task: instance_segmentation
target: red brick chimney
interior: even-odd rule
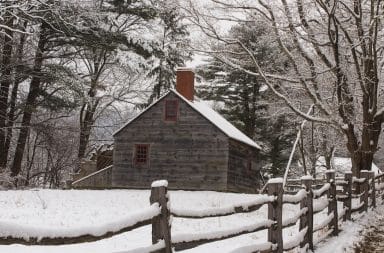
[[[192,101],[194,100],[194,71],[190,68],[179,68],[177,69],[176,82],[176,91],[186,98],[187,100]]]

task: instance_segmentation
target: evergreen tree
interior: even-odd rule
[[[218,102],[222,105],[219,111],[230,121],[247,135],[251,138],[259,142],[266,152],[262,152],[262,158],[266,168],[270,174],[277,175],[282,174],[282,171],[288,159],[292,141],[295,135],[295,129],[289,121],[288,115],[277,113],[281,108],[273,105],[279,102],[271,93],[267,88],[262,79],[254,75],[250,75],[239,69],[234,69],[224,64],[217,59],[212,59],[209,63],[198,68],[198,72],[209,84],[202,85],[199,89],[199,93],[202,98]],[[281,56],[276,43],[268,39],[268,28],[262,23],[250,22],[246,24],[234,26],[229,32],[229,38],[244,44],[251,50],[254,57],[273,73],[285,73],[288,71],[285,58]],[[239,50],[239,43],[234,43],[229,46],[225,46],[225,50],[229,52],[226,56],[237,62],[239,66],[244,69],[254,71],[252,62],[247,61],[242,54],[236,54]],[[269,116],[274,114],[278,116]]]
[[[157,2],[157,5],[159,10],[159,23],[154,28],[159,31],[155,39],[157,42],[157,49],[155,53],[151,69],[149,73],[149,77],[153,78],[154,81],[152,93],[148,101],[148,105],[154,100],[160,97],[163,93],[171,88],[175,85],[176,68],[184,65],[186,61],[191,59],[191,54],[187,49],[190,41],[188,40],[189,33],[187,29],[187,25],[183,23],[183,16],[180,11],[179,7],[175,2],[171,3],[165,0]]]

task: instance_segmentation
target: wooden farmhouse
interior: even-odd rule
[[[258,158],[260,147],[252,140],[203,102],[194,97],[194,74],[192,70],[183,68],[177,71],[177,79],[176,90],[171,90],[114,133],[113,167],[110,181],[111,187],[124,188],[148,188],[153,180],[168,179],[170,189],[233,191],[242,192],[254,192],[259,189],[261,176]]]

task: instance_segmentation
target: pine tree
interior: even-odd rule
[[[158,30],[158,36],[156,37],[157,43],[157,49],[155,53],[151,69],[148,76],[154,79],[154,81],[152,93],[148,101],[149,105],[152,101],[158,98],[166,91],[175,86],[176,67],[184,66],[185,62],[191,59],[191,54],[187,49],[190,42],[188,38],[189,34],[187,27],[183,20],[183,16],[180,11],[179,7],[175,2],[171,3],[165,0],[166,1],[159,1],[157,4],[160,11],[159,16],[159,24],[156,25],[155,29]]]
[[[287,115],[275,113],[280,109],[273,105],[279,102],[271,93],[261,78],[249,74],[239,69],[234,69],[224,64],[218,59],[212,59],[209,63],[198,68],[198,73],[209,83],[199,87],[199,94],[202,98],[215,101],[222,105],[219,111],[231,122],[251,138],[255,139],[258,142],[264,147],[265,152],[262,152],[262,158],[266,168],[270,174],[277,175],[282,174],[282,171],[288,159],[292,140],[295,135],[295,129],[289,121]],[[268,39],[268,28],[262,23],[257,23],[251,22],[247,24],[234,26],[229,32],[228,38],[238,40],[252,50],[254,57],[273,73],[278,73],[282,74],[287,72],[286,60],[281,56],[276,44]],[[243,59],[242,54],[235,54],[239,51],[238,44],[234,43],[232,45],[225,48],[230,53],[226,56],[237,62],[241,68],[254,71],[252,62]],[[272,114],[276,114],[276,116],[269,116]]]

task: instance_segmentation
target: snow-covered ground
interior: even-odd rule
[[[378,224],[380,218],[384,217],[384,202],[378,198],[379,205],[374,209],[370,208],[367,213],[357,214],[353,215],[353,221],[348,221],[342,224],[341,231],[337,237],[330,237],[325,240],[317,245],[315,252],[318,253],[351,253],[355,252],[354,248],[359,245],[363,238],[371,228],[373,226],[378,226],[382,229],[384,224]]]
[[[28,190],[24,191],[0,191],[0,228],[1,234],[14,233],[23,234],[19,231],[6,230],[14,225],[18,225],[32,228],[36,231],[46,231],[79,230],[90,229],[95,226],[125,219],[133,214],[150,207],[149,200],[150,191],[145,190]],[[61,252],[81,253],[88,252],[96,253],[121,252],[151,245],[151,226],[146,226],[138,229],[96,242],[59,246],[40,246],[0,245],[0,253],[29,253],[42,252],[46,253]],[[198,219],[189,219],[173,218],[172,229],[172,237],[177,238],[195,237],[202,234],[214,235],[222,230],[235,229],[257,223],[267,218],[266,206],[254,212],[243,214],[237,214],[225,217]],[[196,192],[182,191],[170,191],[171,209],[184,210],[195,212],[212,208],[227,207],[257,200],[258,195],[246,194],[223,193],[203,191]],[[259,244],[267,242],[267,231],[258,232],[200,246],[183,252],[194,253],[232,252],[248,245]],[[284,204],[284,220],[295,216],[299,211],[299,205]],[[298,225],[284,230],[284,241],[295,241],[298,233]],[[351,237],[351,232],[355,232],[360,229],[359,225],[347,223],[348,232],[346,236]],[[321,223],[326,216],[325,212],[316,215],[315,225]],[[333,244],[331,239],[327,245],[320,244],[322,248]],[[320,237],[325,231],[319,231]],[[338,252],[332,248],[333,253]],[[326,250],[320,252],[331,252]]]

